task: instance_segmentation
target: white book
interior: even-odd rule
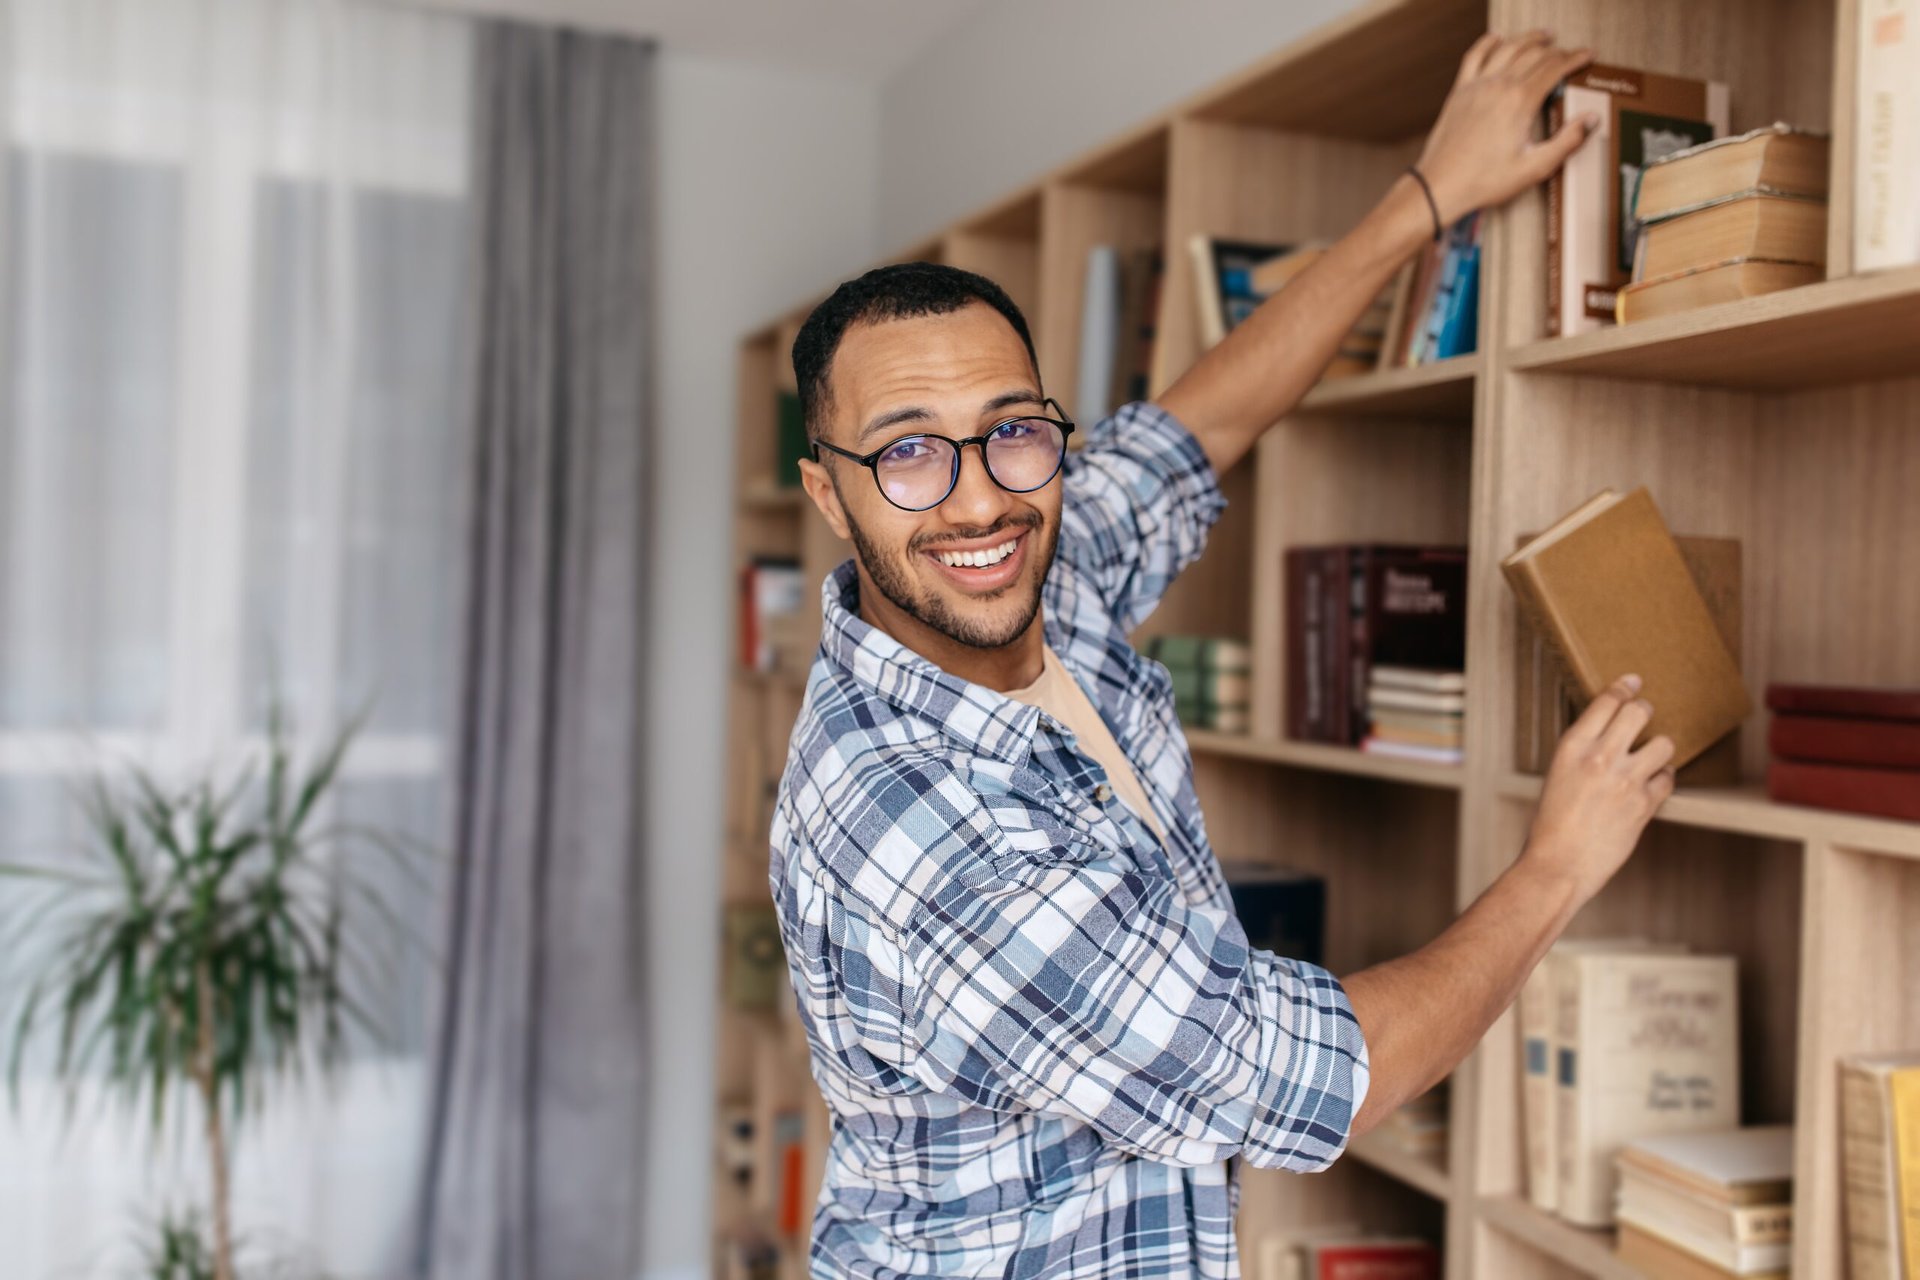
[[[1458,747],[1438,747],[1388,741],[1369,736],[1361,744],[1362,753],[1441,765],[1460,764],[1463,760],[1463,750]]]
[[[1465,698],[1463,693],[1432,693],[1418,690],[1370,685],[1367,696],[1368,706],[1428,712],[1464,712]]]
[[[1084,285],[1075,406],[1079,422],[1091,424],[1107,418],[1115,407],[1109,403],[1114,364],[1117,357],[1121,283],[1119,254],[1114,246],[1097,244],[1089,250]]]
[[[1858,12],[1857,106],[1855,120],[1854,271],[1865,271],[1920,262],[1920,0],[1860,0]]]
[[[1369,679],[1374,687],[1407,689],[1435,693],[1460,693],[1465,691],[1465,672],[1432,670],[1386,665],[1374,665],[1369,672]]]

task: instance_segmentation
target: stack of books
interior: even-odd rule
[[[1465,673],[1390,666],[1374,666],[1370,673],[1367,693],[1369,730],[1361,745],[1367,753],[1455,765],[1462,760],[1465,695]]]
[[[1849,1274],[1854,1280],[1895,1280],[1920,1276],[1920,1052],[1890,1056],[1854,1057],[1841,1062],[1842,1179]]]
[[[1386,287],[1349,331],[1335,355],[1321,375],[1322,382],[1375,371],[1379,364],[1399,283],[1397,278]],[[1253,292],[1269,298],[1282,290],[1325,252],[1324,245],[1308,245],[1270,259],[1253,270],[1250,278]]]
[[[1662,1135],[1735,1128],[1740,1088],[1737,962],[1732,956],[1691,955],[1678,946],[1633,938],[1565,940],[1554,947],[1523,986],[1517,1006],[1522,1046],[1522,1116],[1528,1197],[1535,1206],[1582,1227],[1606,1227],[1615,1221],[1616,1156],[1630,1143]]]
[[[1635,244],[1634,191],[1642,170],[1665,155],[1724,135],[1729,125],[1728,85],[1597,63],[1575,72],[1549,100],[1547,129],[1551,134],[1568,121],[1592,114],[1599,126],[1549,180],[1547,196],[1547,334],[1552,337],[1594,331],[1615,322],[1618,291],[1629,282]]]
[[[1344,1224],[1291,1231],[1270,1231],[1255,1239],[1247,1280],[1439,1280],[1439,1251],[1427,1240],[1364,1232],[1357,1224]]]
[[[1149,640],[1146,655],[1166,667],[1171,678],[1177,716],[1187,727],[1242,734],[1250,729],[1251,654],[1245,642],[1225,638],[1190,635],[1162,635]]]
[[[1285,726],[1289,739],[1352,746],[1361,744],[1373,722],[1374,670],[1396,668],[1415,673],[1402,679],[1433,680],[1435,673],[1457,673],[1465,667],[1466,552],[1462,547],[1361,544],[1290,547],[1285,554],[1286,591]],[[1437,695],[1444,701],[1462,699],[1458,691]],[[1422,699],[1431,694],[1413,690]]]
[[[1640,225],[1630,284],[1617,294],[1617,319],[1624,323],[1812,283],[1825,277],[1829,146],[1827,137],[1780,123],[1739,136],[1719,139],[1670,154],[1644,168],[1632,209]]]
[[[1620,1183],[1617,1214],[1619,1255],[1651,1280],[1720,1280],[1727,1277],[1765,1277],[1781,1280],[1787,1275],[1792,1245],[1793,1128],[1784,1125],[1658,1136],[1626,1145],[1616,1162]]]
[[[1768,685],[1766,703],[1773,715],[1769,733],[1768,795],[1777,802],[1920,821],[1920,688],[1872,688],[1776,683]]]

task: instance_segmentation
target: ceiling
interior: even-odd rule
[[[990,0],[411,0],[420,6],[501,15],[656,37],[667,48],[716,57],[731,58],[873,84],[883,82]]]

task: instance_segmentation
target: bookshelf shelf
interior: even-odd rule
[[[1310,391],[1302,400],[1296,412],[1331,415],[1472,419],[1475,382],[1484,363],[1479,355],[1466,355],[1412,368],[1395,369],[1322,382]]]
[[[1287,245],[1336,238],[1364,214],[1418,151],[1465,48],[1483,31],[1547,30],[1609,63],[1726,81],[1737,132],[1779,119],[1835,133],[1828,282],[1587,335],[1545,341],[1545,200],[1534,192],[1487,216],[1477,355],[1320,384],[1220,483],[1230,505],[1192,566],[1133,638],[1172,633],[1241,637],[1252,648],[1252,733],[1189,732],[1196,795],[1221,859],[1289,866],[1327,881],[1325,965],[1345,975],[1422,946],[1508,867],[1525,840],[1542,781],[1511,770],[1517,679],[1513,604],[1497,565],[1503,553],[1603,487],[1649,486],[1675,533],[1741,540],[1744,675],[1751,690],[1773,679],[1892,684],[1920,681],[1920,582],[1907,562],[1920,528],[1920,267],[1849,277],[1853,0],[1370,0],[1302,41],[1122,133],[888,259],[944,261],[994,277],[1028,313],[1046,387],[1074,415],[1086,262],[1093,246],[1160,252],[1150,393],[1159,394],[1201,353],[1191,243],[1199,234]],[[1843,1250],[1835,1064],[1841,1055],[1920,1046],[1920,1009],[1903,983],[1871,980],[1920,968],[1920,825],[1776,804],[1755,783],[1676,793],[1621,872],[1571,923],[1570,936],[1636,934],[1740,961],[1742,1121],[1797,1125],[1795,1274],[1840,1275]],[[1469,548],[1467,764],[1448,768],[1285,739],[1286,548],[1344,542],[1445,544]],[[1419,1158],[1370,1133],[1325,1175],[1308,1179],[1247,1169],[1239,1224],[1244,1242],[1269,1229],[1348,1221],[1441,1241],[1449,1280],[1630,1280],[1608,1233],[1576,1229],[1527,1202],[1512,1015],[1452,1074],[1445,1159]],[[791,389],[785,354],[805,309],[774,315],[739,344],[734,556],[798,559],[811,583],[848,554],[798,492],[776,490],[776,389]],[[766,808],[803,690],[802,673],[736,671],[729,683],[729,786],[722,894],[729,905],[764,902]],[[793,1023],[722,1009],[717,1094],[766,1117],[804,1107],[808,1186],[816,1186],[829,1134]],[[714,1198],[715,1244],[770,1223],[765,1179]],[[1749,779],[1765,768],[1764,716],[1748,722],[1741,765]],[[804,1273],[804,1241],[785,1241],[780,1272]]]
[[[1920,268],[1906,268],[1868,275],[1848,277],[1587,334],[1538,341],[1517,349],[1509,360],[1512,369],[1757,390],[1799,389],[1920,373],[1920,352],[1912,335],[1920,332]]]
[[[1598,1280],[1644,1280],[1639,1271],[1619,1259],[1614,1252],[1614,1233],[1606,1230],[1590,1230],[1571,1225],[1517,1197],[1484,1197],[1478,1204],[1482,1222],[1518,1240],[1559,1263]]]
[[[1859,850],[1909,858],[1920,858],[1920,824],[1774,803],[1758,783],[1732,788],[1678,789],[1657,814],[1658,821],[1731,833],[1792,841],[1831,843]],[[1497,783],[1500,794],[1516,799],[1537,800],[1543,780],[1533,775],[1509,774]]]
[[[1446,1202],[1451,1195],[1451,1183],[1443,1158],[1410,1153],[1387,1138],[1378,1129],[1364,1135],[1350,1144],[1347,1155],[1376,1169],[1439,1201]]]
[[[1403,783],[1444,790],[1459,790],[1465,773],[1459,766],[1443,766],[1373,755],[1351,748],[1189,728],[1186,733],[1190,748],[1196,753]]]

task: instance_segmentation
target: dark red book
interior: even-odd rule
[[[1368,693],[1372,667],[1379,665],[1442,671],[1465,671],[1466,548],[1401,545],[1362,545],[1351,548],[1349,570],[1352,593],[1349,603],[1351,623],[1347,641],[1346,700],[1349,712],[1347,744],[1361,742],[1369,728]]]
[[[1358,1241],[1350,1243],[1336,1243],[1310,1247],[1309,1274],[1313,1280],[1437,1280],[1439,1273],[1438,1252],[1432,1245],[1421,1243],[1393,1241],[1370,1242]]]
[[[1286,737],[1298,741],[1328,741],[1331,735],[1325,672],[1326,663],[1325,588],[1319,547],[1291,547],[1284,556],[1287,612],[1286,657]]]
[[[1880,816],[1920,822],[1920,770],[1887,769],[1776,760],[1767,767],[1767,789],[1769,797],[1776,802]]]
[[[1767,686],[1766,705],[1772,711],[1814,715],[1845,716],[1889,720],[1920,721],[1920,688],[1902,687],[1858,687],[1806,684],[1772,683]]]
[[[1823,763],[1863,765],[1886,768],[1920,768],[1920,721],[1776,713],[1772,718],[1769,733],[1769,748],[1774,757],[1790,760]]]

